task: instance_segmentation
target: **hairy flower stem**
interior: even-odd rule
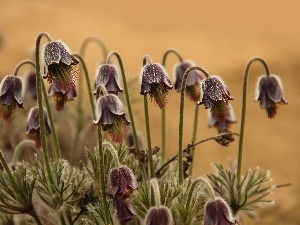
[[[50,165],[49,157],[48,152],[46,140],[45,123],[44,119],[43,106],[43,98],[47,98],[47,96],[43,96],[42,89],[43,84],[42,83],[43,81],[41,77],[40,64],[40,44],[42,37],[46,37],[48,41],[49,42],[53,41],[52,40],[49,34],[45,33],[40,33],[37,38],[36,43],[35,53],[36,63],[36,73],[37,97],[39,112],[40,133],[41,135],[41,143],[43,150],[43,156],[44,162],[49,179],[51,185],[55,186]]]
[[[198,124],[198,120],[199,108],[198,104],[195,104],[194,121],[193,126],[193,130],[192,143],[194,144],[196,140],[197,132]],[[194,158],[194,154],[195,154],[193,150],[192,152],[192,157],[193,161],[192,159],[189,170],[189,174],[192,175],[193,170]]]
[[[82,138],[80,134],[84,125],[84,120],[82,117],[83,115],[81,101],[82,96],[81,91],[78,92],[78,99],[79,101],[77,107],[77,111],[78,115],[77,120],[77,126],[72,149],[73,153],[73,160],[71,161],[76,162],[78,156],[77,155],[79,144],[78,144]],[[77,58],[80,62],[83,72],[86,83],[86,88],[87,86],[88,93],[91,109],[93,116],[94,120],[96,117],[95,110],[95,106],[93,94],[89,77],[89,75],[85,62],[83,58],[80,54],[73,54],[73,56]],[[80,90],[79,84],[80,86],[84,83],[83,82],[78,82],[78,90]]]
[[[245,127],[246,111],[247,91],[248,83],[249,69],[253,62],[258,61],[262,63],[266,71],[266,75],[269,76],[270,74],[270,70],[268,65],[264,59],[259,57],[254,57],[250,59],[247,64],[244,72],[243,85],[242,105],[241,121],[240,130],[239,146],[238,151],[238,155],[237,172],[237,176],[240,181],[241,176],[242,158],[243,151],[244,131]]]
[[[15,148],[14,150],[12,162],[14,164],[16,164],[18,161],[21,153],[24,149],[29,147],[30,148],[34,150],[36,154],[37,154],[40,158],[41,154],[40,150],[37,149],[34,141],[26,139],[25,139],[18,143],[18,144]]]
[[[154,177],[154,169],[153,158],[153,154],[151,144],[150,124],[149,116],[148,101],[147,95],[144,95],[144,103],[145,119],[146,127],[147,139],[148,153],[149,171],[149,177],[152,178]],[[150,57],[151,56],[146,55],[143,59],[143,65],[144,67],[147,63],[147,60],[151,65],[152,61]]]
[[[35,63],[31,60],[22,60],[15,68],[13,74],[13,75],[17,76],[17,75],[19,71],[22,66],[28,64],[34,67],[35,69],[36,67]]]
[[[161,109],[161,153],[162,163],[164,163],[166,155],[166,134],[165,136],[166,130],[166,107],[165,107]],[[162,62],[162,66],[165,67],[166,63],[167,56],[171,53],[175,54],[178,58],[179,62],[183,63],[183,59],[178,51],[174,49],[168,49],[163,55]]]
[[[204,69],[202,67],[196,66],[190,66],[185,72],[183,76],[183,78],[181,86],[181,91],[180,106],[179,125],[179,134],[178,139],[179,137],[178,156],[178,167],[179,179],[179,183],[182,184],[183,182],[184,177],[183,164],[183,153],[182,149],[183,135],[183,123],[184,103],[186,87],[186,84],[189,73],[193,70],[198,70],[204,73],[204,74],[208,79],[209,75],[208,72]]]
[[[121,71],[123,84],[125,95],[127,107],[130,119],[131,124],[132,132],[134,143],[135,151],[136,149],[137,153],[140,153],[140,148],[138,140],[137,135],[135,124],[132,111],[131,104],[129,96],[128,88],[125,73],[124,68],[121,57],[120,56],[116,51],[113,51],[108,54],[106,61],[107,64],[110,64],[111,57],[115,55],[118,60],[118,61]]]
[[[151,179],[150,182],[153,192],[150,193],[153,193],[154,197],[154,202],[156,207],[160,207],[161,205],[161,198],[160,191],[157,179]]]

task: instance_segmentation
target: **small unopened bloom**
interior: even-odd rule
[[[98,67],[95,81],[94,86],[96,89],[99,84],[103,84],[107,90],[108,93],[112,93],[113,94],[118,95],[119,92],[122,92],[122,90],[119,85],[119,80],[116,66],[111,64],[103,64]]]
[[[223,200],[219,198],[219,199],[208,201],[205,206],[204,221],[203,225],[231,225],[236,224],[236,222],[232,222],[233,218],[232,219],[231,211],[229,207],[224,200]]]
[[[287,104],[287,101],[284,99],[283,94],[283,90],[281,81],[279,77],[275,75],[266,76],[264,75],[258,78],[258,79],[256,91],[256,96],[255,101],[257,102],[259,101],[260,106],[262,109],[266,109],[269,118],[274,118],[277,112],[277,107],[278,109],[279,104]]]
[[[36,101],[37,100],[37,96],[36,81],[36,71],[32,70],[30,71],[26,74],[25,85],[26,83],[26,90],[25,94],[29,96],[31,99]]]
[[[172,216],[169,209],[168,208],[163,206],[164,207],[155,207],[151,208],[147,216],[146,217],[146,225],[173,225],[174,223]]]
[[[167,101],[167,95],[169,91],[173,88],[173,86],[167,75],[166,71],[165,70],[160,64],[155,63],[153,64],[148,64],[143,67],[141,71],[141,89],[140,94],[143,95],[149,94],[151,100],[153,99],[160,108],[160,109],[164,108]]]
[[[58,86],[60,86],[60,89],[66,89],[75,88],[75,83],[77,79],[78,69],[77,65],[79,62],[75,57],[70,54],[70,51],[64,43],[60,41],[55,41],[49,43],[45,45],[44,56],[44,75],[43,77],[47,79],[51,84],[54,79],[56,81]]]
[[[190,95],[191,100],[195,102],[199,100],[200,94],[199,87],[200,89],[200,83],[202,79],[201,75],[200,75],[199,71],[195,70],[192,70],[189,74],[187,79],[186,86],[186,92],[189,97]],[[183,76],[186,70],[190,67],[194,65],[192,62],[187,61],[185,62],[179,63],[175,65],[174,70],[175,81],[174,85],[174,89],[178,91],[179,92],[181,91],[181,87]]]
[[[40,128],[39,115],[39,111],[38,107],[33,107],[35,108],[31,108],[28,115],[25,134],[31,139],[35,140],[36,146],[38,149],[41,145]],[[51,131],[48,120],[48,116],[46,111],[45,108],[43,111],[44,115],[45,133],[50,135]]]
[[[13,114],[16,108],[16,107],[21,108],[25,108],[23,107],[24,91],[24,87],[22,79],[19,77],[11,75],[6,75],[2,80],[0,84],[0,112],[4,120],[8,120],[12,114]]]
[[[123,139],[124,136],[127,130],[127,126],[129,126],[130,122],[126,119],[125,114],[121,100],[115,95],[113,94],[107,94],[99,97],[96,103],[96,119],[93,124],[101,124],[103,131],[108,131],[113,141],[118,143],[122,143]]]
[[[229,104],[229,100],[233,100],[233,97],[231,97],[229,92],[222,79],[217,76],[211,76],[211,77],[203,79],[201,82],[200,87],[200,98],[198,102],[198,104],[204,104],[205,108],[209,108],[214,114],[218,120],[219,121],[225,121],[229,112],[227,105]]]
[[[122,165],[119,167],[112,168],[109,172],[108,179],[108,191],[111,197],[115,197],[125,199],[127,199],[133,191],[133,190],[137,189],[138,185],[135,177],[133,173],[130,168],[124,165]]]
[[[56,80],[52,80],[54,81],[50,84],[48,91],[48,97],[53,98],[56,102],[56,110],[59,111],[63,109],[66,102],[72,100],[77,96],[76,89],[71,87],[67,89],[61,89],[61,86],[57,85],[57,84]]]

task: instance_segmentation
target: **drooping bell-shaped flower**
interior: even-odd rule
[[[268,75],[270,76],[263,75],[258,78],[257,86],[256,91],[256,97],[254,101],[259,102],[261,108],[266,110],[269,118],[274,118],[277,112],[277,107],[278,109],[279,104],[287,104],[287,102],[284,98],[283,95],[283,91],[282,84],[280,78],[276,75]]]
[[[200,85],[202,78],[198,70],[192,70],[189,74],[187,78],[186,87],[186,91],[187,95],[191,98],[192,101],[198,101],[200,96],[200,90],[199,92]],[[194,66],[194,63],[193,63],[189,61],[185,61],[177,64],[174,67],[174,76],[175,78],[174,89],[178,91],[179,92],[181,91],[181,87],[183,76],[185,72],[189,67]]]
[[[121,166],[113,168],[109,171],[108,180],[108,191],[110,195],[110,196],[115,197],[127,199],[129,196],[133,191],[133,190],[137,189],[138,185],[137,181],[133,173],[130,168],[124,165],[121,165]]]
[[[100,84],[104,85],[108,93],[112,93],[113,94],[118,95],[119,92],[122,92],[122,88],[121,90],[119,83],[119,79],[117,69],[115,65],[109,64],[102,64],[98,67],[96,77],[94,84],[95,89],[99,84]]]
[[[125,114],[121,100],[115,95],[113,94],[108,94],[104,95],[98,97],[96,104],[96,119],[93,124],[101,124],[103,131],[108,131],[113,141],[114,142],[118,143],[122,143],[123,141],[124,136],[127,130],[127,126],[129,126],[130,122],[126,119]]]
[[[39,116],[39,108],[37,107],[33,107],[35,108],[31,108],[28,115],[25,134],[31,139],[35,140],[36,146],[38,149],[41,145],[40,127]],[[46,109],[43,110],[44,115],[45,133],[50,135],[51,131],[48,120],[48,115]]]
[[[160,109],[164,108],[167,102],[167,95],[169,91],[173,88],[173,86],[167,75],[167,74],[163,66],[157,63],[152,63],[146,65],[142,68],[140,77],[141,79],[141,89],[140,94],[143,95],[149,94],[151,100],[154,99],[154,100],[159,107]]]
[[[127,199],[123,199],[115,197],[112,198],[114,206],[116,210],[117,217],[121,225],[125,225],[128,222],[132,220],[135,214],[133,212],[131,208],[130,204],[129,204]]]
[[[198,102],[198,104],[204,104],[205,108],[209,108],[214,114],[218,120],[219,121],[225,121],[229,112],[228,108],[229,100],[233,100],[233,97],[231,97],[229,92],[222,79],[215,75],[208,78],[206,78],[201,81],[200,88],[200,98]]]
[[[2,80],[0,84],[0,113],[2,117],[4,120],[8,120],[14,112],[16,108],[16,107],[21,108],[25,108],[23,107],[24,91],[24,87],[23,82],[21,78],[13,75],[6,75]]]
[[[232,222],[233,220],[231,213],[231,211],[229,207],[223,199],[219,198],[218,199],[210,201],[207,202],[205,206],[204,218],[204,222],[203,225],[231,225],[236,224],[236,222]]]
[[[237,122],[233,108],[231,104],[227,104],[229,105],[226,105],[228,113],[224,121],[219,121],[216,116],[214,112],[212,111],[208,111],[208,127],[214,127],[218,129],[219,130],[228,129],[231,125],[232,124]]]
[[[59,111],[63,109],[65,103],[71,100],[74,100],[77,95],[76,90],[75,88],[70,87],[67,89],[61,89],[61,86],[57,85],[57,84],[56,80],[52,80],[54,81],[50,84],[48,91],[48,97],[53,98],[56,102],[56,110]]]
[[[68,90],[71,88],[75,88],[76,86],[75,84],[77,79],[78,73],[78,69],[77,65],[79,62],[75,57],[71,55],[70,51],[64,43],[60,41],[54,41],[45,45],[44,56],[44,73],[43,77],[47,79],[51,84],[54,79],[61,90]]]
[[[146,225],[173,225],[174,223],[173,218],[168,208],[164,206],[160,207],[154,207],[150,209],[148,214],[146,217]]]

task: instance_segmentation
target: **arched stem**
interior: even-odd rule
[[[102,145],[108,149],[108,151],[117,165],[116,166],[116,167],[120,167],[120,164],[118,155],[116,150],[112,144],[110,142],[104,141]]]
[[[82,43],[81,47],[80,48],[80,52],[79,52],[82,57],[86,56],[85,55],[85,52],[88,44],[92,42],[94,42],[99,45],[102,51],[103,56],[104,60],[108,54],[108,52],[107,48],[105,44],[100,38],[96,37],[87,37]]]
[[[244,72],[243,85],[242,105],[241,121],[240,130],[239,146],[238,153],[237,173],[237,176],[240,181],[241,173],[242,161],[243,147],[244,133],[245,125],[246,111],[247,93],[248,79],[250,66],[251,66],[253,62],[258,61],[262,63],[266,71],[266,75],[269,76],[270,74],[270,70],[268,65],[264,59],[259,57],[254,57],[250,59],[247,64]]]
[[[161,154],[162,162],[163,164],[165,160],[166,150],[166,134],[165,136],[166,130],[166,107],[163,107],[161,110]],[[162,66],[165,67],[166,63],[167,56],[171,53],[175,54],[178,58],[179,62],[183,63],[183,59],[178,51],[174,49],[168,49],[163,55],[162,62]]]
[[[154,177],[154,171],[153,158],[153,154],[151,144],[150,124],[149,116],[148,101],[147,95],[144,95],[144,103],[145,119],[146,127],[147,139],[148,153],[149,171],[149,177],[152,178]],[[144,66],[148,63],[152,64],[152,60],[151,60],[150,56],[146,55],[143,59],[143,66]]]
[[[36,65],[36,77],[37,93],[37,97],[39,112],[39,119],[40,129],[41,139],[41,143],[43,150],[43,157],[46,168],[47,173],[49,178],[50,184],[54,186],[54,182],[50,165],[49,157],[48,152],[46,140],[45,123],[44,119],[43,106],[43,98],[47,98],[47,96],[43,96],[42,91],[43,81],[41,76],[40,65],[40,44],[42,37],[46,37],[48,41],[49,42],[53,41],[52,40],[49,34],[45,33],[40,33],[37,38],[36,43],[35,53]]]
[[[125,73],[121,57],[120,56],[116,51],[113,51],[109,53],[106,60],[107,64],[109,64],[111,59],[111,57],[115,56],[118,60],[119,65],[121,70],[123,84],[125,95],[127,106],[128,111],[131,123],[132,133],[134,141],[134,145],[137,152],[138,153],[140,153],[140,150],[139,141],[138,141],[136,129],[131,106],[131,101],[130,103],[128,88]]]
[[[19,157],[21,153],[24,149],[24,148],[29,147],[33,149],[37,154],[40,158],[41,154],[40,150],[36,148],[35,143],[35,142],[31,140],[25,139],[18,143],[19,144],[15,147],[13,155],[12,163],[15,164],[18,162],[19,158]]]
[[[27,64],[32,65],[35,69],[36,67],[35,63],[31,60],[24,60],[22,61],[16,66],[14,70],[13,75],[17,76],[17,75],[19,71],[22,66]]]
[[[157,179],[151,179],[150,182],[153,192],[150,192],[154,194],[154,199],[155,205],[156,207],[160,207],[161,205],[161,198],[160,191]],[[151,202],[153,202],[152,200]]]
[[[178,139],[179,137],[178,156],[178,165],[179,179],[179,183],[182,184],[183,182],[184,177],[183,166],[183,154],[182,150],[183,130],[183,121],[184,103],[185,95],[187,78],[189,74],[192,70],[198,70],[202,72],[203,72],[206,77],[209,77],[209,75],[207,71],[201,67],[197,66],[190,66],[185,72],[183,76],[183,78],[181,86],[181,91],[180,106],[179,125],[179,134]]]

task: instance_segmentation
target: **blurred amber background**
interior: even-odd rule
[[[274,185],[293,183],[291,187],[277,189],[273,195],[268,197],[276,201],[275,205],[258,211],[261,217],[258,221],[245,218],[244,224],[254,225],[263,224],[300,225],[300,219],[299,143],[300,127],[299,119],[300,69],[300,37],[299,24],[300,18],[298,1],[257,1],[161,1],[157,0],[149,1],[118,1],[114,0],[106,1],[95,0],[85,1],[60,1],[18,0],[10,1],[0,0],[0,76],[11,74],[16,66],[21,60],[29,58],[37,36],[41,32],[48,32],[54,39],[62,39],[74,53],[79,51],[82,41],[89,36],[97,36],[105,42],[109,50],[116,50],[121,56],[128,76],[138,76],[142,63],[142,57],[148,53],[154,62],[161,62],[163,53],[169,48],[176,48],[182,55],[184,59],[191,59],[213,74],[221,75],[235,99],[232,104],[239,121],[241,112],[242,76],[247,61],[253,56],[260,56],[266,59],[272,72],[281,76],[288,105],[281,106],[275,119],[267,119],[266,113],[253,102],[257,77],[265,72],[263,68],[258,62],[253,64],[250,71],[244,150],[243,170],[258,166],[271,172]],[[214,171],[210,163],[217,162],[227,166],[229,159],[236,161],[238,145],[237,141],[228,147],[223,147],[214,142],[208,142],[199,146],[196,152],[194,175],[199,176]],[[178,105],[179,94],[172,92],[169,97],[169,103],[167,107],[167,138],[168,156],[175,154],[177,149]],[[86,61],[92,79],[98,62],[103,60],[100,48],[92,43],[86,53]],[[160,113],[158,108],[151,103],[152,144],[160,146]],[[187,100],[185,109],[184,132],[184,145],[188,144],[191,138],[194,105]],[[197,141],[216,134],[216,130],[207,128],[207,111],[201,106]],[[142,104],[136,103],[134,106],[139,130],[144,133]],[[170,55],[167,61],[167,70],[170,75],[177,57]],[[233,132],[239,132],[239,123],[232,126]],[[76,103],[68,103],[69,108]]]

